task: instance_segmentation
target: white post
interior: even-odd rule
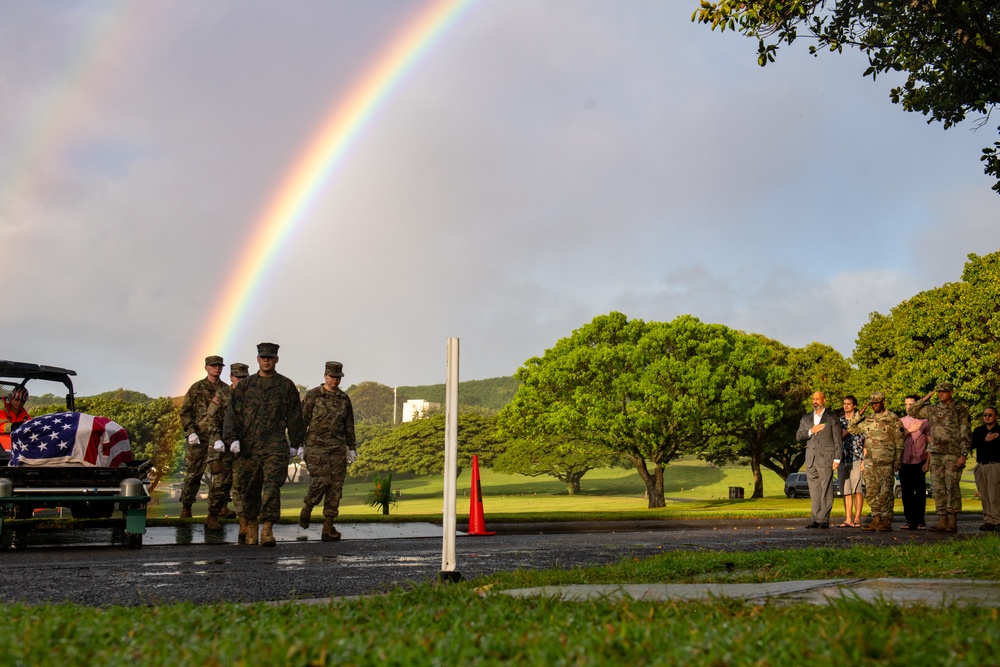
[[[443,544],[441,573],[440,578],[451,581],[461,577],[456,571],[455,547],[456,535],[456,509],[458,417],[459,347],[459,338],[447,338],[446,416],[444,470]],[[455,573],[450,576],[444,573]]]
[[[397,416],[397,394],[398,386],[394,386],[393,391],[394,398],[393,411],[393,426],[397,425],[396,424]]]

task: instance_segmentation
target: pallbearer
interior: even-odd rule
[[[330,361],[325,365],[324,384],[309,390],[303,399],[302,410],[307,432],[305,450],[305,460],[312,480],[300,514],[299,525],[303,528],[309,528],[312,508],[323,502],[324,525],[321,536],[322,541],[332,541],[340,539],[341,535],[334,527],[334,521],[339,513],[339,507],[348,464],[356,459],[355,425],[351,398],[338,387],[344,375],[342,362]]]

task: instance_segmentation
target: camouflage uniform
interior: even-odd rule
[[[850,435],[863,435],[865,439],[864,476],[866,495],[873,519],[891,524],[894,508],[894,472],[898,471],[901,465],[905,439],[903,426],[898,416],[890,411],[858,413],[851,419],[848,430]],[[870,403],[884,402],[884,395],[874,394]]]
[[[239,484],[233,484],[239,473],[235,470],[236,457],[229,449],[230,442],[226,442],[226,449],[222,452],[217,452],[214,448],[209,448],[206,461],[212,476],[208,500],[209,514],[218,515],[230,500],[230,492],[236,514],[242,517],[242,496],[239,490]],[[232,387],[226,386],[218,390],[208,407],[203,428],[209,435],[209,442],[214,443],[222,438],[225,414],[232,395]],[[247,378],[247,364],[233,363],[231,367],[231,376],[241,378]]]
[[[337,518],[347,467],[347,451],[356,449],[354,416],[350,397],[337,386],[332,391],[322,385],[307,391],[302,403],[303,417],[307,428],[305,458],[311,479],[310,487],[304,499],[304,505],[308,510],[322,502],[324,518]]]
[[[956,515],[962,510],[960,483],[963,470],[957,466],[957,460],[969,451],[971,444],[970,421],[969,411],[966,406],[953,400],[949,404],[939,403],[930,406],[928,399],[923,399],[912,406],[907,413],[914,419],[929,419],[930,434],[928,449],[930,460],[929,470],[931,478],[936,511],[939,516]],[[944,383],[938,387],[947,386],[952,387],[951,383]]]
[[[185,460],[187,470],[179,500],[183,506],[190,507],[196,500],[206,466],[208,450],[211,445],[208,432],[204,427],[206,414],[213,398],[219,389],[228,385],[220,380],[214,383],[205,378],[194,383],[185,394],[180,411],[181,423],[186,436],[196,433],[201,443],[194,445],[188,443]],[[208,357],[205,366],[212,365],[208,362],[221,363],[221,357]]]
[[[237,485],[243,495],[243,514],[247,521],[276,522],[280,517],[280,489],[286,479],[289,460],[289,446],[300,447],[306,437],[298,391],[292,381],[284,376],[276,373],[268,378],[255,374],[241,381],[233,391],[225,413],[223,441],[240,440],[241,446],[237,468]]]

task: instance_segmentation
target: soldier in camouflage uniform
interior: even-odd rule
[[[869,531],[891,531],[894,506],[894,473],[900,469],[905,441],[903,425],[897,415],[885,409],[883,392],[875,392],[871,396],[868,404],[850,420],[848,430],[850,435],[864,435],[863,471],[867,498],[871,511],[872,521],[862,529]],[[870,405],[872,412],[866,415],[866,410]]]
[[[227,386],[220,378],[224,363],[221,356],[212,355],[205,358],[206,378],[194,383],[185,394],[180,411],[180,418],[188,443],[185,459],[187,470],[180,496],[182,507],[181,518],[192,518],[192,504],[196,501],[206,466],[209,438],[209,434],[203,427],[205,416],[212,399],[220,388]]]
[[[939,519],[938,523],[929,529],[939,532],[957,532],[957,517],[962,508],[959,484],[971,444],[970,421],[969,411],[966,406],[953,400],[954,385],[950,382],[940,382],[934,391],[929,392],[908,410],[908,415],[916,419],[929,419],[930,441],[928,448],[929,467],[936,509]],[[939,403],[932,405],[928,403],[935,390],[938,395]]]
[[[219,518],[241,517],[241,529],[246,528],[242,519],[242,500],[237,487],[233,485],[234,473],[234,455],[239,453],[240,444],[238,440],[227,444],[222,438],[223,425],[226,408],[231,399],[232,388],[236,387],[240,380],[248,376],[248,365],[240,363],[232,363],[230,377],[231,385],[221,388],[213,398],[208,408],[202,430],[209,434],[209,441],[213,442],[213,446],[207,455],[207,466],[212,475],[208,501],[209,508],[205,524],[207,530],[222,530]],[[228,509],[227,504],[230,498],[230,491],[236,512]],[[246,535],[241,532],[240,539]]]
[[[349,396],[338,387],[343,377],[343,364],[331,361],[325,365],[324,384],[309,390],[305,395],[302,404],[303,416],[307,431],[305,450],[305,459],[312,480],[300,513],[299,524],[302,528],[309,528],[312,508],[323,501],[324,526],[321,535],[323,541],[339,540],[341,536],[332,523],[339,513],[339,507],[348,464],[354,461],[356,454],[355,425],[352,404]]]
[[[259,371],[240,382],[232,392],[231,400],[226,410],[222,440],[241,442],[237,467],[239,478],[237,484],[243,496],[243,507],[245,522],[245,544],[250,545],[258,544],[258,520],[264,522],[259,537],[260,546],[273,546],[277,543],[272,533],[273,523],[280,518],[280,490],[286,479],[289,460],[289,445],[293,452],[304,445],[305,433],[298,391],[292,381],[276,372],[278,345],[271,343],[262,343],[257,346]]]

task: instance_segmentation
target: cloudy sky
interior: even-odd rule
[[[195,358],[216,353],[253,364],[256,342],[281,343],[279,370],[300,384],[319,384],[326,359],[344,361],[348,384],[371,379],[390,385],[443,383],[447,337],[461,338],[461,377],[468,380],[507,375],[595,316],[615,309],[637,318],[666,321],[684,313],[802,345],[818,339],[848,355],[870,311],[885,311],[918,292],[959,278],[966,255],[1000,249],[1000,202],[977,159],[996,131],[970,124],[946,131],[888,102],[892,79],[863,79],[864,59],[856,54],[810,58],[805,48],[785,49],[773,66],[757,67],[755,41],[690,23],[696,0],[469,0],[445,32],[431,43],[368,118],[262,274],[247,316],[230,322],[225,349],[200,349],[262,215],[333,109],[345,104],[369,70],[433,3],[410,0],[45,2],[7,0],[0,7],[0,240],[5,299],[0,321],[0,358],[74,368],[82,395],[123,387],[155,395],[177,395],[204,372]]]

